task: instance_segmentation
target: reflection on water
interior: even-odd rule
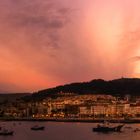
[[[92,132],[92,128],[96,126],[96,124],[92,123],[75,123],[49,122],[0,122],[0,126],[10,129],[14,130],[15,132],[16,133],[12,136],[0,136],[0,140],[139,140],[140,138],[140,132],[134,132],[133,130],[136,128],[140,128],[140,125],[138,124],[132,124],[126,125],[126,129],[125,126],[122,133],[113,132],[115,133],[104,134],[100,133]],[[35,125],[40,125],[45,126],[45,130],[43,131],[32,131],[30,128]],[[128,128],[133,128],[131,129]]]

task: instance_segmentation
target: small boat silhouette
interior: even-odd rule
[[[93,131],[96,132],[104,132],[102,133],[111,132],[121,132],[121,130],[124,125],[125,124],[122,124],[115,126],[107,124],[103,124],[103,125],[98,124],[97,127],[93,128]]]
[[[36,126],[31,127],[31,130],[44,130],[46,128],[44,126],[40,126],[36,125]]]
[[[13,135],[14,131],[12,131],[7,129],[3,129],[0,131],[0,135],[6,136],[11,135]]]

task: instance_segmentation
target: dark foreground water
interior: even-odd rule
[[[4,127],[14,130],[15,132],[13,136],[0,136],[0,140],[140,140],[140,131],[138,132],[134,132],[132,131],[136,128],[140,128],[140,124],[131,124],[125,126],[130,126],[133,128],[131,129],[125,128],[122,133],[116,133],[118,132],[108,134],[104,134],[92,132],[92,128],[96,126],[96,124],[92,123],[72,123],[54,122],[0,122],[0,124],[3,128]],[[33,131],[29,129],[36,124],[45,126],[45,130],[43,131]]]

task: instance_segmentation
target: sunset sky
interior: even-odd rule
[[[0,92],[30,92],[63,84],[74,82],[87,81],[100,78],[107,80],[125,77],[140,77],[140,4],[140,0],[1,0],[0,3]]]

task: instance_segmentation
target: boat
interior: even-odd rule
[[[6,136],[11,135],[13,135],[14,131],[9,130],[5,129],[4,129],[0,131],[0,135]]]
[[[36,126],[38,125],[31,127],[31,130],[44,130],[46,128],[43,126]]]
[[[93,128],[93,131],[96,132],[104,132],[102,133],[111,132],[121,132],[121,130],[124,125],[125,124],[121,124],[116,126],[110,125],[109,123],[107,124],[102,124],[104,125],[98,124],[97,127]]]

